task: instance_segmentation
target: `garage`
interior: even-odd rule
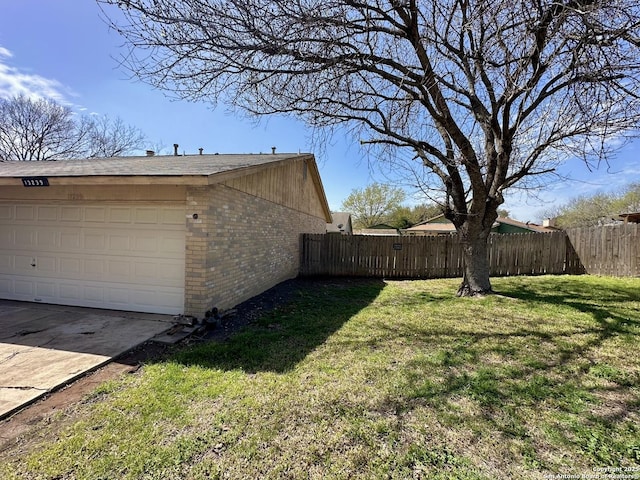
[[[0,162],[0,299],[152,313],[189,315],[201,318],[212,308],[229,309],[281,282],[298,275],[300,260],[300,234],[305,233],[324,233],[331,217],[315,159],[310,153],[264,154],[156,155],[152,151],[148,156],[30,162],[22,161]]]
[[[17,203],[13,204],[0,204],[0,297],[7,299],[145,312],[173,314],[182,313],[184,305],[185,241],[185,221],[184,206],[131,205],[115,204],[69,204],[46,205]]]

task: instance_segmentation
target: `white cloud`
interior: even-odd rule
[[[22,94],[29,97],[36,98],[44,98],[54,100],[62,104],[69,104],[70,102],[66,99],[65,88],[60,82],[35,74],[28,73],[8,64],[6,60],[14,57],[12,52],[0,45],[0,98],[7,98]]]

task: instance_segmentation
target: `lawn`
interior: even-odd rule
[[[611,477],[612,472],[640,479],[640,279],[620,279],[586,276],[543,276],[493,279],[497,295],[479,299],[455,298],[457,280],[401,281],[302,281],[292,301],[269,313],[226,342],[199,344],[177,350],[169,359],[146,365],[139,371],[103,385],[81,403],[58,414],[46,425],[39,425],[27,451],[19,445],[1,455],[0,479],[264,479],[421,479],[559,478],[563,475]]]

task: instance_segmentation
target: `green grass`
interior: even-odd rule
[[[457,280],[311,283],[297,293],[295,300],[260,319],[256,324],[226,342],[202,344],[178,351],[168,360],[144,366],[139,372],[108,383],[48,425],[36,425],[30,438],[1,454],[0,479],[213,479],[218,478],[447,479],[542,478],[546,475],[588,475],[598,468],[624,468],[640,478],[640,279],[552,276],[493,279],[498,295],[479,299],[455,298]]]

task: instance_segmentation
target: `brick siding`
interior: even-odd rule
[[[221,309],[228,309],[287,279],[294,278],[299,273],[301,233],[325,233],[326,219],[303,213],[255,196],[250,195],[222,184],[201,187],[190,187],[187,192],[186,276],[185,281],[185,314],[202,317],[205,311],[215,306]],[[197,219],[191,218],[195,212]]]

